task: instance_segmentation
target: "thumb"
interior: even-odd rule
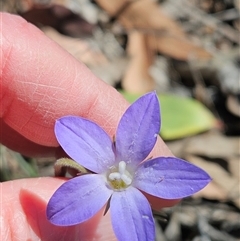
[[[53,193],[65,180],[55,178],[36,178],[32,179],[24,179],[1,183],[1,190],[3,194],[1,204],[4,208],[2,209],[1,232],[2,241],[17,240],[36,240],[49,241],[64,240],[79,241],[77,240],[86,241],[115,241],[116,239],[111,227],[110,214],[103,216],[104,208],[97,213],[93,218],[81,224],[68,227],[61,227],[53,225],[47,220],[46,213],[46,208],[47,202]]]

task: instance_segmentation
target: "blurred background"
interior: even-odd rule
[[[236,0],[95,0],[0,0],[2,11],[18,14],[39,28],[50,38],[55,41],[78,60],[84,63],[100,78],[120,91],[128,101],[132,102],[142,94],[152,90],[157,90],[161,105],[162,123],[161,136],[175,155],[201,167],[210,174],[213,180],[205,189],[173,208],[167,208],[159,212],[154,212],[157,231],[156,241],[240,241],[240,144],[240,48],[240,2]],[[3,146],[0,146],[0,182],[21,178],[54,175],[54,159],[46,158],[28,158]]]

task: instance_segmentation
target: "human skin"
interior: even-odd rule
[[[40,156],[45,157],[56,156],[60,149],[53,131],[55,120],[62,116],[70,114],[85,117],[99,124],[110,136],[114,135],[120,117],[129,105],[116,90],[94,76],[84,64],[80,63],[55,43],[49,39],[38,29],[20,17],[6,13],[0,13],[1,49],[0,103],[0,142],[8,147],[25,155],[35,157]],[[49,223],[45,213],[47,202],[53,193],[66,179],[50,177],[37,178],[17,180],[1,183],[1,204],[0,208],[1,214],[1,241],[25,240],[30,241],[40,240],[47,241],[63,240],[100,241],[116,241],[115,235],[112,230],[109,213],[103,217],[103,209],[86,223],[70,227],[58,227]],[[168,156],[172,155],[162,140],[159,138],[150,156]],[[176,204],[179,200],[164,200],[148,196],[153,209],[158,209]]]

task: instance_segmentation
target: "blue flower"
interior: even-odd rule
[[[93,173],[79,176],[71,179],[62,185],[52,196],[47,207],[47,216],[51,223],[62,226],[74,225],[85,221],[94,216],[110,199],[110,211],[113,229],[118,240],[123,241],[129,240],[134,241],[155,241],[155,227],[150,205],[143,193],[147,193],[162,199],[180,199],[192,195],[207,185],[211,179],[208,174],[201,169],[183,160],[173,157],[159,157],[144,161],[155,145],[160,128],[160,112],[159,101],[154,91],[141,97],[129,107],[123,115],[118,126],[114,143],[102,128],[92,121],[80,117],[68,116],[58,119],[55,126],[55,133],[58,141],[67,154],[78,163]]]

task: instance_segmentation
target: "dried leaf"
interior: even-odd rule
[[[86,41],[76,38],[69,37],[61,34],[54,29],[50,27],[46,27],[42,28],[42,30],[47,36],[56,42],[62,47],[66,50],[78,60],[90,66],[97,66],[100,64],[105,64],[108,62],[104,54],[99,51],[96,51],[93,49],[91,47]]]
[[[113,1],[103,0],[96,0],[96,2],[112,16],[117,17],[122,25],[128,30],[140,30],[148,37],[149,47],[151,50],[158,51],[165,54],[177,59],[183,60],[187,60],[189,56],[193,56],[196,58],[207,59],[211,58],[211,54],[201,47],[197,46],[190,41],[188,39],[186,35],[180,25],[165,14],[161,9],[158,3],[150,0],[128,1],[117,0]]]
[[[146,37],[141,33],[137,31],[134,31],[129,34],[129,42],[127,51],[130,57],[130,61],[124,77],[122,81],[122,85],[125,90],[130,93],[134,93],[139,94],[145,93],[154,89],[155,84],[152,78],[149,73],[149,69],[153,61],[153,55],[151,51],[147,48],[146,41]]]
[[[218,131],[213,131],[206,133],[205,133],[200,136],[191,138],[186,146],[185,145],[184,151],[185,153],[190,154],[202,156],[206,156],[210,158],[215,158],[224,159],[226,160],[234,157],[239,156],[239,148],[240,138],[238,137],[227,137],[222,134]]]
[[[239,180],[240,180],[240,162],[239,155],[235,155],[237,156],[233,156],[232,158],[229,158],[228,162],[229,166],[229,170],[234,177]],[[240,196],[240,193],[239,194]]]
[[[192,57],[197,60],[202,59],[208,59],[210,58],[210,54],[201,47],[194,45],[191,41],[186,38],[179,38],[179,37],[175,35],[176,36],[154,36],[150,35],[148,40],[150,48],[160,52],[163,54],[168,55],[173,58],[180,60],[187,60]]]
[[[226,201],[228,199],[228,195],[227,191],[214,182],[211,182],[204,188],[199,192],[193,195],[194,198],[201,198],[203,197],[212,200]]]
[[[207,161],[202,158],[196,156],[190,155],[186,157],[190,162],[204,169],[212,178],[214,183],[221,187],[227,194],[227,196],[228,200],[232,200],[239,208],[240,206],[240,197],[239,192],[240,180],[235,178],[222,167],[219,165],[215,163]]]
[[[239,117],[240,117],[240,102],[237,96],[236,94],[236,96],[232,95],[229,95],[227,98],[227,102],[226,104],[229,111],[233,114]]]

